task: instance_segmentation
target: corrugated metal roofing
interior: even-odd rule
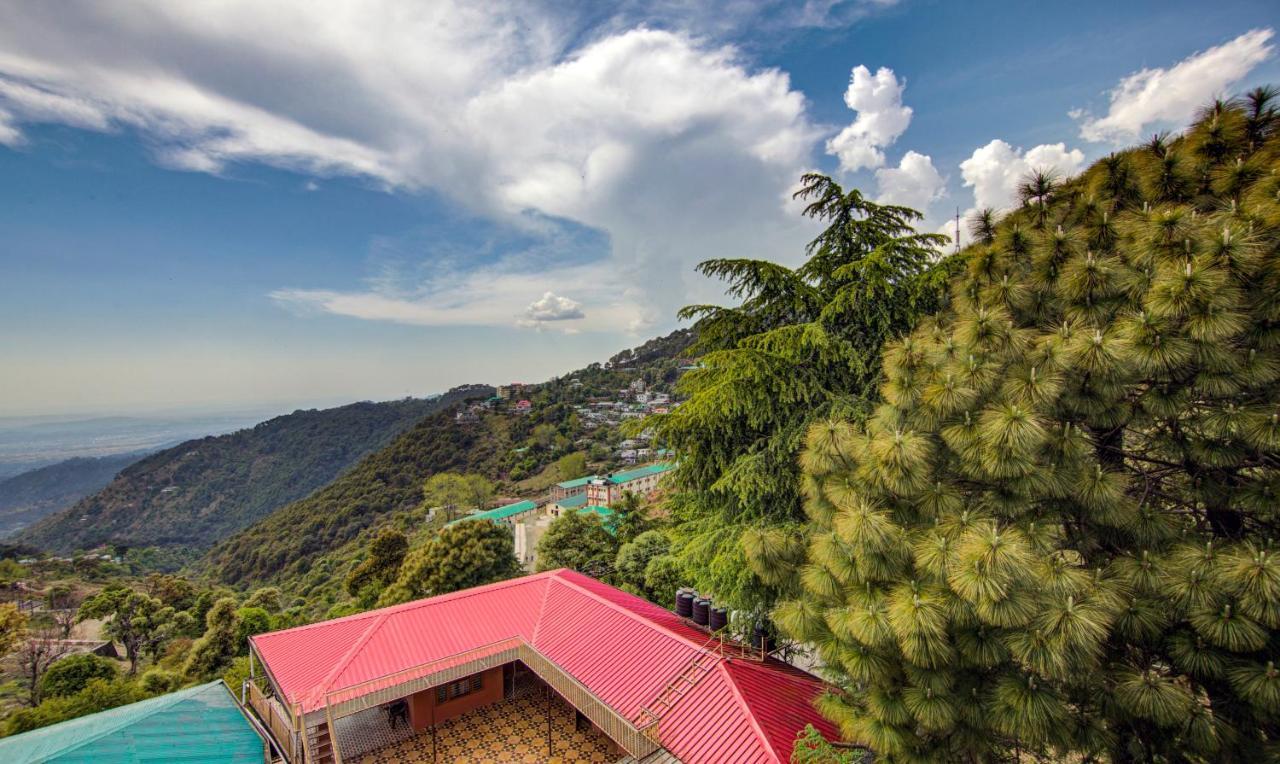
[[[33,764],[37,761],[64,764],[123,764],[178,761],[200,764],[219,762],[264,762],[264,742],[240,711],[225,684],[220,680],[56,724],[0,740],[0,760],[8,764]]]
[[[506,519],[512,516],[537,509],[537,503],[528,499],[466,516],[453,521],[448,524],[469,520],[485,520],[496,521]]]
[[[285,698],[309,711],[323,708],[326,693],[510,638],[521,638],[587,687],[620,715],[634,720],[642,706],[652,704],[668,681],[674,679],[695,656],[708,654],[706,634],[664,608],[570,570],[546,572],[336,620],[252,637],[257,652],[266,664]],[[686,764],[788,762],[795,736],[810,722],[831,738],[838,733],[811,705],[824,686],[820,680],[780,661],[720,657],[712,669],[661,721],[663,744]]]
[[[585,493],[579,493],[567,498],[554,502],[563,509],[573,509],[585,506],[587,498]]]
[[[592,479],[596,477],[594,474],[582,477],[557,483],[557,486],[561,488],[568,489],[583,487]]]
[[[613,484],[622,484],[643,477],[668,471],[674,466],[669,463],[658,463],[636,468],[631,470],[612,473],[609,479]]]

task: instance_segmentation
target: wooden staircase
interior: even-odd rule
[[[307,751],[308,757],[308,764],[335,764],[336,760],[334,754],[333,746],[328,722],[322,722],[318,725],[308,729]]]
[[[691,690],[716,667],[722,657],[722,651],[706,649],[714,642],[719,642],[718,638],[713,638],[691,658],[677,675],[665,684],[654,701],[640,709],[635,720],[636,728],[659,745],[659,725],[662,719],[678,702],[681,698]]]

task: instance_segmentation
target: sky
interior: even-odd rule
[[[951,231],[955,214],[1010,206],[1019,177],[1044,166],[1069,175],[1112,150],[1182,126],[1209,99],[1280,81],[1280,6],[1272,2],[954,2],[943,0],[548,2],[149,0],[0,0],[0,416],[315,405],[429,394],[466,382],[535,381],[570,371],[675,328],[680,305],[725,300],[720,285],[695,273],[697,262],[712,257],[758,257],[795,265],[815,230],[790,197],[802,172],[820,170],[876,199],[920,208],[923,229]]]

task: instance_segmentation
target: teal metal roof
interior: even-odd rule
[[[0,760],[9,764],[33,764],[40,762],[67,764],[135,764],[179,761],[188,764],[212,764],[216,762],[264,762],[264,742],[241,712],[225,684],[219,680],[213,682],[63,722],[0,740]]]
[[[572,509],[585,506],[587,498],[585,493],[580,493],[573,496],[554,502],[563,509]]]
[[[593,513],[599,515],[603,519],[607,520],[615,515],[614,511],[608,507],[597,505],[587,505],[578,510],[578,514],[588,514]]]
[[[610,477],[610,481],[615,484],[620,484],[644,477],[665,472],[672,469],[673,465],[669,463],[659,463],[637,468],[631,470],[613,473]]]
[[[598,476],[592,475],[582,477],[557,483],[558,488],[571,489],[585,486],[588,482]]]
[[[450,524],[467,520],[481,520],[500,521],[525,512],[531,511],[537,508],[536,502],[529,500],[506,505],[470,515],[451,522]]]

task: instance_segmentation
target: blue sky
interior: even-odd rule
[[[795,263],[812,229],[785,198],[801,171],[819,168],[877,198],[920,206],[931,231],[977,206],[1005,206],[1020,172],[1047,164],[1069,173],[1120,145],[1181,124],[1206,98],[1280,80],[1275,3],[1021,3],[885,0],[701,3],[427,3],[393,0],[209,4],[66,2],[57,5],[0,1],[0,414],[321,404],[425,394],[470,381],[537,380],[584,365],[675,327],[680,304],[718,299],[720,289],[692,271],[707,256],[755,256]]]

